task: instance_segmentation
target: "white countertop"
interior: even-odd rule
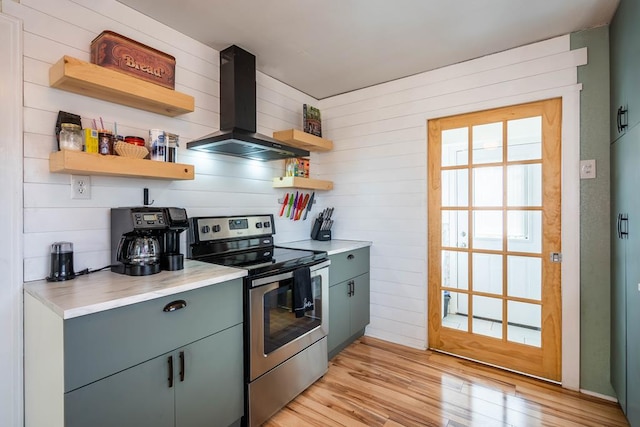
[[[145,276],[131,276],[105,271],[79,276],[72,280],[57,282],[38,281],[25,283],[24,290],[47,306],[63,319],[68,319],[128,305],[199,288],[247,276],[247,270],[233,268],[185,259],[183,270],[173,271],[162,271],[156,274]]]
[[[282,243],[278,243],[277,246],[297,249],[326,251],[328,255],[333,255],[370,246],[373,244],[369,241],[339,240],[320,241],[310,239],[299,241]]]

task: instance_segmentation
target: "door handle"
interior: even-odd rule
[[[168,381],[169,388],[172,388],[173,386],[173,356],[169,356],[168,359],[169,374]]]
[[[180,368],[179,377],[181,382],[183,382],[185,377],[185,362],[184,351],[180,351],[179,355],[180,363]]]

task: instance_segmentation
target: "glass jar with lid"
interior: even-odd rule
[[[71,123],[62,123],[60,132],[59,137],[59,146],[60,150],[65,149],[67,150],[82,151],[83,145],[83,139],[81,126]]]

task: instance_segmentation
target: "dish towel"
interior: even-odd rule
[[[305,312],[314,310],[314,307],[311,280],[311,276],[309,267],[301,267],[293,271],[293,304],[295,316],[297,318],[303,317]]]

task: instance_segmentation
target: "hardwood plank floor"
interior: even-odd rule
[[[616,403],[564,389],[556,385],[439,353],[413,349],[364,336],[331,360],[327,374],[271,418],[264,426],[271,427],[312,426],[372,426],[389,427],[412,426],[440,426],[451,427],[474,426],[629,426],[620,408]]]

